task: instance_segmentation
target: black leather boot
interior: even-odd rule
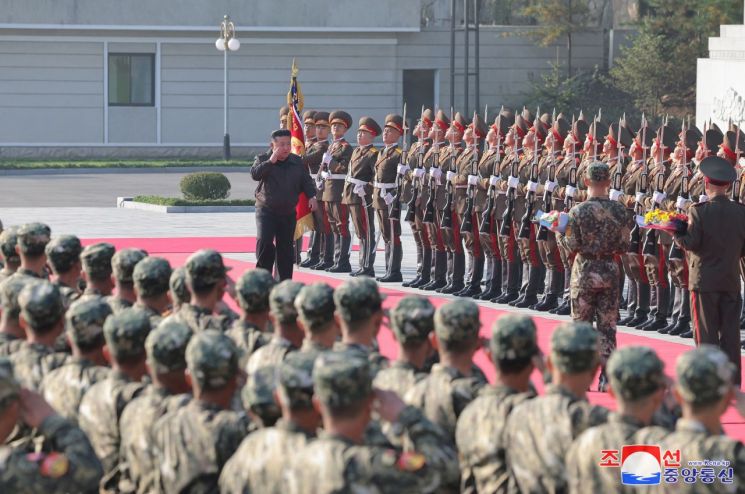
[[[422,287],[423,290],[432,291],[445,286],[447,282],[446,280],[447,268],[447,252],[435,252],[435,260],[434,279],[428,284]]]
[[[481,293],[481,289],[480,285],[483,275],[484,263],[485,261],[483,256],[478,257],[474,257],[472,276],[468,284],[465,289],[455,294],[461,297],[473,297],[473,296]]]

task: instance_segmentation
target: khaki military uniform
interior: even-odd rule
[[[375,253],[374,249],[375,237],[375,229],[374,214],[372,203],[373,180],[375,172],[375,165],[380,151],[372,145],[359,147],[354,150],[350,161],[348,173],[342,196],[342,204],[348,206],[357,237],[360,241],[359,266],[361,271],[369,271],[374,265]]]
[[[334,266],[338,265],[341,259],[344,268],[349,265],[349,251],[351,240],[349,229],[349,209],[342,201],[342,195],[353,151],[352,146],[343,138],[330,144],[328,151],[333,157],[328,166],[329,175],[325,180],[322,199],[325,203],[330,222],[330,226],[334,236]]]
[[[402,153],[401,148],[394,144],[385,148],[379,152],[374,167],[374,178],[372,198],[372,204],[378,220],[378,224],[385,244],[386,275],[400,275],[401,264],[403,253],[401,245],[401,223],[399,217],[392,221],[389,215],[391,207],[387,201],[391,201],[399,192],[396,187],[398,174],[398,166],[401,161]],[[396,199],[403,202],[402,197]]]

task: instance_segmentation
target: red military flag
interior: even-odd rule
[[[302,157],[305,152],[305,145],[304,130],[300,114],[303,107],[303,97],[297,79],[298,69],[294,59],[291,70],[291,86],[287,96],[291,114],[290,128],[292,147],[292,152]],[[313,220],[308,197],[303,193],[301,193],[296,208],[296,227],[294,236],[295,240],[299,239],[307,232],[313,230]]]

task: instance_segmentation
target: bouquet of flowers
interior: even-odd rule
[[[538,210],[535,216],[535,220],[537,223],[553,232],[564,233],[568,222],[569,217],[567,213],[560,211],[555,211],[545,212]]]
[[[637,223],[641,228],[656,229],[671,232],[675,232],[684,224],[688,221],[687,215],[680,213],[656,209],[648,212],[643,216],[637,216]]]

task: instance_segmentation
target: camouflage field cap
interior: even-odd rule
[[[35,222],[22,225],[18,230],[17,235],[17,241],[21,251],[25,254],[33,256],[38,256],[44,253],[46,245],[49,243],[51,236],[51,231],[50,227],[42,223]]]
[[[435,313],[434,322],[436,335],[440,341],[451,342],[463,342],[477,337],[481,326],[478,307],[476,303],[470,300],[453,300],[439,307]]]
[[[142,357],[145,353],[145,341],[151,329],[150,319],[147,313],[137,308],[127,308],[107,318],[104,327],[104,334],[107,345],[112,356],[119,361],[129,359],[136,359]]]
[[[13,374],[13,369],[11,361],[3,356],[0,360],[0,415],[4,411],[7,404],[19,397],[20,393],[20,387]]]
[[[418,296],[404,296],[391,311],[389,316],[392,329],[398,342],[402,344],[421,342],[427,339],[429,334],[434,330],[434,321],[435,309],[431,302],[427,298]]]
[[[0,251],[3,257],[7,262],[20,263],[20,257],[16,251],[18,227],[14,226],[10,226],[0,234]]]
[[[305,286],[300,290],[294,303],[300,319],[308,330],[313,331],[321,328],[333,320],[335,308],[334,297],[334,289],[328,284],[320,282]]]
[[[239,351],[232,339],[222,333],[215,330],[205,330],[193,336],[187,346],[186,353],[187,367],[193,379],[199,384],[202,389],[218,389],[224,387],[238,372]]]
[[[172,271],[169,281],[169,285],[173,302],[176,304],[189,303],[190,299],[190,293],[186,284],[186,269],[183,267],[178,267]]]
[[[59,321],[64,316],[65,310],[64,302],[60,291],[58,287],[46,281],[39,281],[28,284],[22,289],[18,296],[18,304],[20,308],[22,316],[32,329],[40,329],[49,328]]]
[[[729,360],[726,354],[713,345],[703,345],[685,353],[678,358],[676,366],[677,382],[677,389],[685,401],[693,405],[706,405],[717,401],[724,397],[733,385],[734,366]]]
[[[86,246],[83,250],[80,256],[85,273],[93,279],[99,280],[109,278],[112,273],[112,259],[116,251],[114,245],[103,242]]]
[[[66,314],[66,331],[74,343],[79,347],[84,347],[92,345],[103,340],[103,329],[106,319],[112,315],[112,310],[109,304],[102,298],[97,297],[76,301],[71,305]]]
[[[45,250],[47,258],[52,267],[56,273],[67,273],[80,258],[80,255],[83,249],[79,238],[73,235],[62,235],[52,239],[46,246]]]
[[[180,371],[186,369],[186,357],[185,359],[186,348],[194,332],[187,326],[179,322],[165,320],[149,333],[145,341],[145,347],[147,355],[147,361],[148,365],[153,372],[160,374],[175,371]]]
[[[312,398],[314,390],[313,375],[313,368],[315,360],[315,355],[305,352],[291,352],[280,365],[278,369],[278,380],[277,384],[280,397],[283,402],[292,409],[307,408],[312,408]]]
[[[199,280],[201,283],[209,285],[218,283],[219,281],[224,280],[227,272],[232,268],[225,267],[222,256],[217,251],[210,249],[202,249],[191,255],[187,260],[185,265],[186,269],[187,281],[191,283],[195,280]]]
[[[17,320],[21,310],[18,301],[18,297],[20,293],[27,284],[38,281],[37,279],[27,276],[15,275],[0,282],[0,302],[3,312],[7,313],[10,320]]]
[[[489,347],[493,358],[496,362],[528,359],[540,353],[536,338],[536,327],[532,318],[526,315],[514,314],[507,314],[497,319],[493,325]]]
[[[259,368],[249,375],[241,394],[242,401],[245,409],[260,410],[268,406],[272,406],[279,410],[274,397],[274,392],[277,386],[277,368],[273,365],[266,365]]]
[[[137,263],[132,274],[132,279],[139,296],[146,298],[156,297],[165,293],[169,290],[169,284],[172,272],[170,264],[166,259],[159,257],[146,257]]]
[[[605,182],[610,180],[610,169],[606,163],[596,161],[590,164],[587,168],[586,175],[589,180],[593,182]]]
[[[313,369],[313,377],[315,393],[319,400],[329,408],[341,408],[357,403],[361,400],[369,397],[372,392],[372,374],[368,360],[362,358],[357,354],[345,351],[330,351],[322,354],[316,359]]]
[[[298,316],[298,313],[294,303],[297,296],[305,284],[290,280],[285,280],[273,287],[270,293],[270,313],[275,316],[280,324],[291,324],[295,323]]]
[[[633,401],[647,397],[666,385],[666,377],[664,373],[664,364],[653,349],[647,347],[633,346],[618,348],[611,355],[606,366],[606,370],[610,383],[615,394],[624,400]]]
[[[269,310],[269,295],[272,289],[277,283],[269,271],[261,268],[256,268],[245,272],[236,282],[236,288],[239,304],[242,310],[247,313],[261,313]]]
[[[131,283],[133,280],[133,272],[137,264],[148,256],[147,252],[141,249],[133,248],[127,248],[119,251],[114,254],[111,261],[113,274],[118,281],[126,283]]]
[[[563,373],[574,374],[589,371],[599,362],[599,346],[597,333],[591,324],[582,322],[568,322],[558,325],[551,337],[551,359],[555,366]]]
[[[349,322],[362,321],[368,319],[374,314],[382,308],[382,303],[385,298],[380,292],[377,284],[375,280],[369,277],[364,276],[360,276],[345,282],[334,290],[334,300],[336,309],[344,321]]]

